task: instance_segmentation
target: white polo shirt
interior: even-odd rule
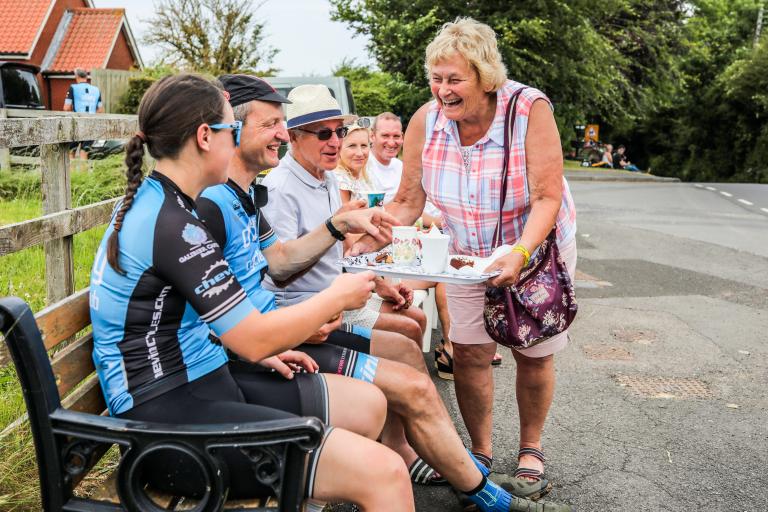
[[[367,167],[368,172],[374,176],[376,181],[381,185],[383,191],[386,193],[384,202],[389,203],[394,197],[399,187],[402,176],[403,165],[402,161],[395,157],[391,159],[389,165],[385,165],[378,161],[373,152],[371,152],[368,162]]]
[[[288,153],[280,161],[278,165],[260,183],[268,188],[268,204],[262,209],[266,218],[281,241],[286,242],[299,238],[321,225],[341,207],[341,202],[338,184],[333,170],[325,172],[323,181],[318,180],[308,172]],[[285,288],[278,288],[268,275],[264,279],[264,288],[275,292],[277,304],[281,307],[299,303],[327,288],[340,273],[341,269],[336,263],[343,255],[342,242],[337,242],[309,270],[293,281]]]

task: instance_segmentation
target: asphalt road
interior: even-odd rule
[[[572,188],[578,211],[579,275],[576,282],[580,306],[570,345],[557,357],[558,388],[545,430],[544,449],[548,458],[546,474],[555,486],[548,499],[574,504],[579,511],[768,511],[768,413],[768,217],[758,207],[767,190],[764,186],[717,185],[717,192],[683,183],[572,182]],[[515,470],[518,427],[514,391],[514,361],[505,348],[503,365],[496,370],[496,404],[494,428],[495,470],[509,472]],[[448,488],[415,488],[418,511],[458,511],[457,502]],[[465,438],[451,383],[435,379],[448,408]],[[737,201],[740,197],[755,204],[751,207]],[[719,189],[732,193],[732,197],[721,195]]]
[[[695,183],[694,187],[706,190],[712,193],[719,194],[722,198],[726,198],[749,211],[758,211],[768,216],[768,184],[759,184],[705,183]]]

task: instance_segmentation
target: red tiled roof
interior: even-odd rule
[[[52,0],[0,0],[0,48],[0,54],[25,54],[32,51],[32,46],[44,21]]]
[[[106,64],[124,18],[125,9],[118,9],[77,8],[69,10],[72,16],[60,46],[51,63],[46,70],[54,72],[71,71],[78,67],[88,69],[103,68]]]

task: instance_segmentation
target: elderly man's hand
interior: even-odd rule
[[[321,327],[311,336],[304,343],[315,344],[320,344],[326,341],[329,335],[335,330],[341,328],[342,324],[342,315],[339,314]]]
[[[381,243],[389,243],[391,240],[391,227],[401,224],[396,218],[382,209],[378,208],[371,208],[367,209],[359,209],[343,212],[334,216],[332,220],[333,225],[339,226],[342,233],[361,234],[366,234],[371,236],[377,241]]]
[[[413,291],[401,282],[393,285],[391,281],[384,279],[378,279],[376,283],[375,292],[384,300],[393,304],[392,309],[396,311],[406,309],[413,303]]]

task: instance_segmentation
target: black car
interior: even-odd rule
[[[0,61],[0,108],[45,110],[43,103],[37,76],[39,68],[33,65],[4,61]]]

